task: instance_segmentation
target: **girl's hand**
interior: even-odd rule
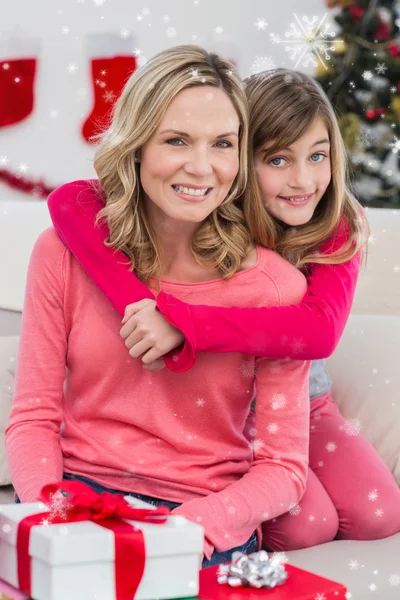
[[[166,366],[161,357],[169,352],[183,343],[185,338],[181,332],[170,324],[165,318],[156,308],[156,300],[145,299],[138,302],[128,305],[125,310],[125,314],[122,322],[123,326],[120,331],[120,335],[125,339],[125,344],[129,350],[129,354],[135,358],[141,358],[144,364],[143,368],[152,371],[157,371]]]

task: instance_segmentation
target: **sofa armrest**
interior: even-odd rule
[[[356,430],[361,427],[360,431],[375,447],[400,484],[400,316],[372,315],[351,315],[341,340],[333,356],[327,360],[327,369],[333,381],[333,395],[344,417],[353,421]]]
[[[7,425],[11,408],[15,377],[16,362],[19,336],[0,336],[0,486],[11,484],[11,479],[5,445],[5,429]]]

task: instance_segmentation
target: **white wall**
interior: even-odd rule
[[[184,43],[196,43],[224,54],[236,53],[240,75],[248,76],[257,57],[271,57],[277,66],[294,66],[282,44],[272,44],[269,37],[271,32],[284,36],[294,19],[293,15],[323,18],[327,11],[324,0],[153,0],[0,0],[0,35],[36,36],[40,44],[40,53],[35,95],[36,103],[33,113],[23,122],[0,130],[0,155],[8,158],[7,168],[16,171],[21,163],[28,166],[26,176],[35,179],[43,178],[48,185],[55,186],[70,180],[96,176],[92,167],[93,146],[87,144],[80,134],[82,124],[90,112],[93,101],[89,62],[86,45],[89,33],[109,32],[120,33],[123,28],[131,32],[127,42],[131,49],[140,48],[146,58],[167,47]],[[0,183],[0,199],[29,199],[29,196],[12,191]],[[264,18],[268,25],[264,30],[258,30],[255,24],[259,18]],[[67,66],[72,63],[78,68],[73,74],[68,71]],[[175,37],[169,37],[167,31],[171,27],[177,31]],[[329,13],[327,18],[334,29],[333,14]],[[222,33],[214,32],[218,26],[224,28]],[[64,27],[69,27],[69,33],[61,32]],[[142,15],[143,19],[139,22],[136,15]],[[297,67],[307,71],[313,68]]]

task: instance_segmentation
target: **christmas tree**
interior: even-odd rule
[[[352,180],[355,194],[364,205],[379,207],[400,207],[400,0],[325,0],[329,8],[341,7],[335,18],[340,28],[329,63],[325,65],[319,65],[316,77],[328,95],[335,108],[350,160]]]

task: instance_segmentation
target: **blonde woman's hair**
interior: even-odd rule
[[[135,158],[141,148],[155,132],[171,102],[184,89],[207,85],[222,89],[227,93],[238,115],[240,123],[239,138],[239,170],[226,199],[201,224],[191,240],[191,249],[197,263],[218,268],[224,280],[238,271],[242,261],[253,241],[237,198],[243,193],[247,182],[248,118],[247,101],[243,84],[233,65],[226,60],[197,46],[186,45],[174,47],[161,52],[132,74],[115,106],[111,126],[101,137],[100,145],[95,156],[94,165],[99,181],[98,192],[102,194],[106,207],[98,214],[98,219],[105,219],[110,231],[106,244],[124,252],[139,279],[145,282],[156,277],[158,291],[162,257],[152,225],[144,209],[143,194],[139,173],[139,165]],[[260,206],[260,212],[265,210]]]
[[[249,164],[252,165],[261,150],[266,158],[296,142],[308,129],[318,116],[323,119],[328,131],[330,142],[331,180],[310,221],[294,228],[286,225],[265,211],[260,219],[259,207],[263,203],[254,168],[249,171],[248,185],[243,198],[243,207],[253,239],[260,244],[271,247],[298,268],[307,271],[309,263],[338,264],[350,260],[365,244],[369,229],[364,210],[348,188],[347,158],[345,148],[334,111],[324,91],[312,77],[296,71],[284,69],[277,69],[255,75],[244,81],[250,110],[249,138],[252,142],[249,152]],[[348,240],[330,255],[320,252],[320,247],[337,233],[342,237],[345,231]]]

